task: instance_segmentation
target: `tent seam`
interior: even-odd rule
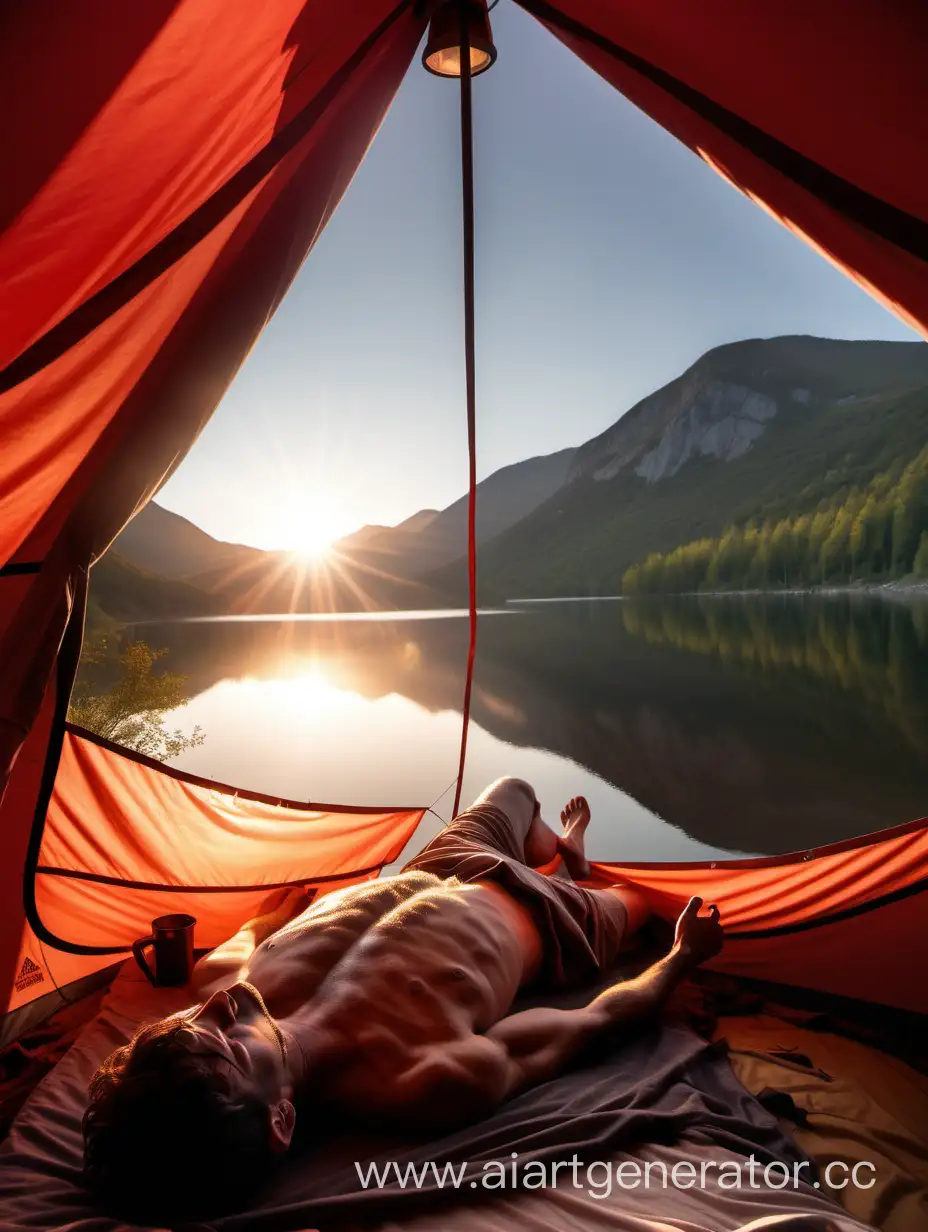
[[[862,915],[924,892],[928,889],[928,876],[908,885],[866,902],[815,919],[763,929],[740,932],[726,932],[726,941],[744,941],[768,939],[807,931],[833,924]]]
[[[33,376],[71,349],[138,295],[147,286],[182,259],[246,198],[285,158],[308,135],[338,93],[380,39],[410,6],[412,0],[401,0],[389,15],[307,104],[255,154],[149,250],[35,340],[0,372],[0,393],[6,392]]]
[[[310,801],[298,801],[240,788],[190,773],[164,763],[121,745],[66,720],[65,730],[77,738],[93,744],[125,759],[190,785],[256,802],[300,811],[351,814],[399,813],[426,812],[428,807],[421,805],[344,805]]]
[[[549,22],[565,33],[581,38],[646,79],[759,159],[828,206],[874,235],[921,261],[928,261],[928,224],[920,218],[867,191],[787,144],[683,81],[542,0],[518,0],[521,6],[542,22]]]
[[[35,875],[55,876],[130,889],[158,892],[222,893],[251,892],[321,884],[353,877],[361,877],[374,872],[379,873],[390,860],[386,859],[364,868],[281,881],[252,884],[211,885],[139,881],[112,875],[38,864],[35,869]]]

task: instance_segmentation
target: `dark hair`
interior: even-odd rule
[[[268,1106],[255,1096],[234,1094],[226,1072],[212,1058],[189,1051],[189,1027],[185,1020],[166,1019],[142,1026],[129,1043],[113,1052],[91,1078],[88,1107],[83,1119],[85,1180],[104,1200],[121,1208],[142,1210],[151,1215],[155,1209],[192,1213],[240,1204],[268,1173],[275,1159],[270,1142]]]

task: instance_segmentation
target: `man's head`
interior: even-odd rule
[[[128,1044],[116,1050],[97,1071],[90,1084],[90,1099],[83,1123],[86,1177],[95,1188],[118,1203],[142,1207],[153,1204],[191,1208],[237,1201],[241,1192],[258,1184],[290,1144],[295,1120],[285,1038],[255,988],[244,982],[214,994],[203,1004],[142,1027]]]

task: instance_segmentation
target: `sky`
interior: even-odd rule
[[[640,399],[674,378],[709,348],[738,339],[800,332],[840,338],[916,339],[916,335],[856,285],[721,179],[702,161],[632,105],[509,0],[502,0],[492,14],[498,62],[474,81],[478,477],[508,464],[584,442],[613,423]],[[366,523],[394,524],[421,508],[443,508],[465,493],[467,471],[461,292],[462,278],[458,85],[426,74],[417,57],[345,197],[201,437],[156,499],[222,540],[310,552]]]

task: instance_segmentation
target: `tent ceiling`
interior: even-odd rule
[[[343,194],[416,51],[425,27],[424,4],[401,0],[273,0],[232,6],[224,0],[84,0],[16,6],[0,41],[0,103],[7,122],[0,133],[0,286],[0,563],[0,837],[4,890],[0,898],[0,979],[11,988],[26,934],[20,889],[31,836],[40,837],[64,738],[64,715],[76,665],[88,567],[186,455]],[[771,6],[719,0],[684,6],[673,0],[522,0],[522,5],[612,84],[744,191],[917,327],[928,332],[928,118],[924,66],[928,61],[928,27],[920,4],[847,5],[846,0]]]

